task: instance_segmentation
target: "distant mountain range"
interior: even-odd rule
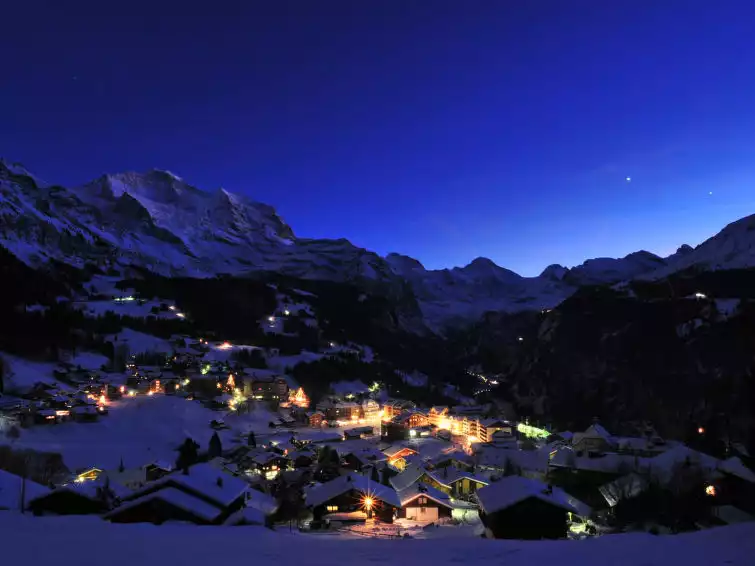
[[[295,277],[359,283],[413,291],[428,325],[436,329],[456,321],[473,321],[488,311],[513,312],[550,309],[586,285],[611,284],[638,278],[657,279],[690,268],[713,270],[755,267],[755,215],[734,222],[696,248],[685,245],[666,259],[642,250],[620,258],[593,258],[572,269],[552,264],[536,277],[523,277],[482,257],[459,269],[426,270],[419,261],[396,253],[383,257],[341,239],[335,240],[298,238],[272,207],[222,189],[206,193],[167,171],[105,175],[80,187],[66,188],[41,181],[19,164],[0,160],[0,244],[30,266],[38,266],[55,259],[78,267],[88,263],[125,273],[134,265],[162,274],[203,277],[221,274],[243,275],[255,272],[275,272]]]

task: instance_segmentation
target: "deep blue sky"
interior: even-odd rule
[[[179,2],[174,0],[114,2],[24,0],[3,5],[0,39],[0,156],[19,161],[44,179],[74,186],[106,172],[165,168],[206,190],[221,186],[273,205],[300,237],[342,237],[383,254],[394,250],[416,257],[430,268],[464,265],[479,255],[526,275],[535,275],[550,263],[577,264],[589,257],[622,255],[641,248],[667,255],[683,243],[698,244],[730,222],[755,210],[755,4],[750,0],[294,0]]]

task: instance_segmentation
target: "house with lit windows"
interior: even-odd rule
[[[369,518],[376,518],[388,523],[392,522],[397,510],[401,508],[401,501],[394,488],[377,483],[366,476],[355,473],[349,473],[333,480],[313,487],[305,492],[305,505],[311,509],[316,520],[329,519],[344,521],[362,521]]]

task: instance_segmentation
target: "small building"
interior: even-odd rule
[[[201,525],[220,524],[230,516],[244,507],[249,487],[245,482],[207,464],[197,464],[188,468],[188,473],[174,472],[146,485],[123,500],[122,504],[103,517],[115,523],[133,523],[146,522],[158,524],[168,521],[186,521]]]
[[[488,538],[507,539],[561,539],[567,536],[569,514],[585,515],[590,513],[588,508],[562,490],[533,479],[516,476],[510,476],[479,490],[477,496],[480,507],[480,516]]]
[[[307,413],[308,422],[310,427],[315,428],[319,428],[327,425],[327,421],[325,420],[325,416],[323,412],[319,411],[315,411]]]
[[[394,489],[377,483],[364,476],[354,473],[349,473],[326,483],[317,485],[306,492],[305,503],[312,511],[315,519],[319,520],[331,515],[347,516],[352,520],[364,519],[374,517],[389,523],[393,522],[394,514],[401,506],[401,500]]]
[[[109,510],[120,496],[125,496],[129,492],[123,488],[116,494],[117,484],[111,484],[97,480],[78,483],[76,482],[61,486],[29,501],[29,509],[36,515],[75,515],[100,514]]]
[[[388,463],[400,470],[403,470],[406,465],[406,457],[417,454],[417,451],[405,446],[398,445],[394,445],[382,451],[388,459]]]
[[[454,508],[450,495],[422,483],[416,483],[398,493],[401,500],[401,506],[397,514],[399,518],[425,522],[437,522],[440,518],[450,519]]]
[[[599,424],[595,423],[582,433],[574,433],[572,440],[572,447],[575,452],[580,453],[596,453],[598,454],[612,451],[617,448],[615,440],[608,431]]]
[[[371,426],[362,426],[349,429],[343,430],[344,438],[345,440],[354,439],[358,439],[363,438],[370,437],[374,435],[374,428]]]
[[[489,482],[465,470],[452,467],[446,467],[436,470],[427,470],[421,480],[441,491],[459,498],[468,498],[482,488],[488,486]]]
[[[347,401],[345,402],[339,402],[327,408],[325,414],[328,421],[356,421],[360,418],[364,418],[361,405],[354,402]]]
[[[387,400],[383,407],[383,419],[390,419],[407,410],[416,408],[416,404],[412,401],[397,399]]]

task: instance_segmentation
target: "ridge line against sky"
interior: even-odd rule
[[[671,0],[559,1],[350,0],[217,3],[210,9],[170,0],[158,3],[136,0],[125,5],[79,0],[63,5],[51,0],[30,0],[5,7],[0,49],[15,55],[5,61],[5,76],[13,78],[0,91],[5,123],[0,130],[0,154],[29,165],[34,173],[70,187],[88,181],[89,171],[114,172],[165,167],[205,189],[219,186],[274,206],[298,234],[308,237],[343,238],[383,256],[392,251],[419,259],[427,269],[461,266],[480,256],[523,275],[533,276],[552,263],[573,266],[593,257],[619,257],[643,249],[665,257],[683,243],[699,244],[731,222],[754,212],[755,150],[755,72],[749,63],[755,56],[749,23],[755,19],[755,3],[743,0]]]

